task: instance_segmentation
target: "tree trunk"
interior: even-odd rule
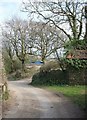
[[[45,58],[46,57],[42,56],[42,59],[41,59],[44,64],[45,62]]]
[[[87,4],[85,7],[85,22],[86,20],[85,27],[85,34],[84,38],[87,44]],[[86,47],[87,49],[87,46]]]
[[[14,72],[14,63],[12,59],[11,62],[11,72]]]
[[[59,62],[60,67],[64,73],[64,70],[65,72],[64,67],[59,57],[57,50],[55,50],[57,58]]]
[[[25,61],[26,60],[22,59],[22,71],[25,71]]]

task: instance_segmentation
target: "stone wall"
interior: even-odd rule
[[[3,88],[5,88],[6,89],[5,83],[7,83],[7,80],[5,71],[2,59],[2,54],[0,50],[0,120],[2,117],[2,98]],[[3,86],[4,86],[5,87],[3,87]]]
[[[2,78],[2,55],[0,53],[0,120],[2,117],[2,84],[3,86],[2,81],[3,83]]]

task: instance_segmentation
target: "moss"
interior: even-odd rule
[[[8,100],[9,96],[9,91],[8,90],[2,93],[2,99],[4,100]]]

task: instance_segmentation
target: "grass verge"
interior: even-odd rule
[[[69,97],[74,103],[78,104],[81,108],[85,110],[86,108],[86,106],[87,102],[86,104],[87,100],[87,86],[82,85],[78,85],[76,86],[42,86],[42,88],[55,92],[59,92],[66,96],[67,97]]]

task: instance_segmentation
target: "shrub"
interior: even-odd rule
[[[43,65],[40,69],[41,72],[50,72],[51,70],[55,70],[60,68],[60,67],[57,61],[56,60],[54,61],[50,61]]]
[[[65,71],[60,70],[60,69],[59,65],[57,61],[50,61],[48,62],[42,66],[41,65],[40,71],[41,72],[39,72],[32,77],[32,83],[30,84],[37,85],[44,85],[42,84],[47,85],[51,85],[64,84],[68,84],[67,77],[67,72]]]
[[[21,62],[17,59],[19,58],[16,58],[13,60],[10,59],[9,56],[5,55],[4,58],[4,63],[5,69],[7,74],[9,74],[17,70],[20,70],[21,68]]]
[[[8,74],[12,72],[11,59],[7,56],[4,57],[4,62],[6,73]]]
[[[20,70],[22,68],[21,61],[20,62],[18,58],[17,57],[14,61],[13,65],[14,67],[14,71]]]
[[[17,70],[15,74],[16,79],[17,78],[21,78],[21,71],[19,70]]]
[[[47,71],[43,72],[41,71],[33,76],[32,79],[32,83],[30,84],[35,85],[59,85],[68,84],[67,76],[67,72],[65,70],[64,72],[60,70],[50,70],[52,71]]]

